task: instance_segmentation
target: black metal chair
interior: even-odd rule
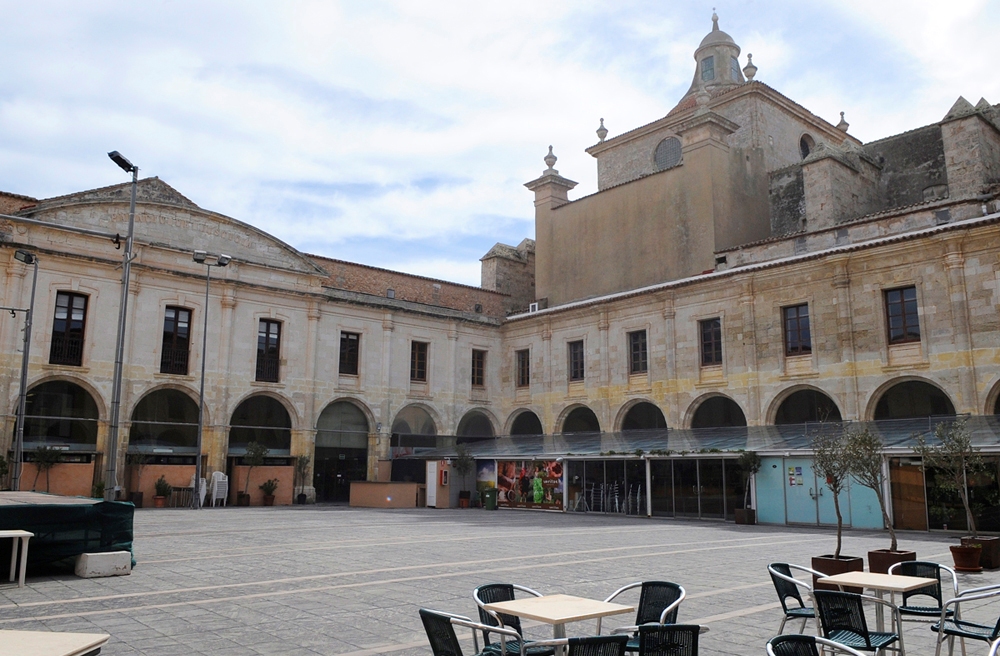
[[[778,633],[782,633],[788,620],[793,619],[802,619],[800,633],[804,632],[807,622],[816,617],[814,609],[805,605],[799,589],[804,588],[808,594],[812,594],[813,589],[811,584],[794,578],[792,569],[820,577],[824,575],[810,568],[793,564],[776,562],[771,564],[767,567],[785,615],[780,625]],[[794,600],[799,606],[789,606],[788,599]]]
[[[889,602],[870,596],[844,592],[823,590],[816,590],[812,593],[816,601],[816,610],[822,626],[823,637],[859,651],[870,651],[877,654],[898,641],[897,649],[904,654],[900,615],[897,607]],[[888,606],[892,611],[896,632],[869,632],[863,606],[865,601]]]
[[[701,628],[699,625],[661,624],[650,623],[638,627],[639,647],[638,652],[639,656],[698,656],[698,640]]]
[[[477,630],[489,629],[499,635],[501,648],[506,648],[506,640],[518,640],[518,634],[511,629],[485,626],[466,617],[428,609],[419,609],[419,614],[427,635],[434,656],[463,656],[461,647],[453,626],[462,626],[472,629],[473,645],[477,656],[495,656],[496,651],[487,649],[480,651],[476,634]],[[524,656],[524,651],[519,651],[520,656]]]
[[[821,656],[820,649],[824,651],[840,652],[854,656],[863,656],[860,652],[847,646],[822,637],[798,634],[780,635],[773,638],[766,644],[767,656]]]
[[[650,623],[665,624],[676,624],[679,606],[686,596],[685,588],[675,583],[660,581],[643,581],[629,584],[618,589],[603,601],[610,602],[626,591],[637,588],[641,588],[635,621],[633,627],[619,628],[614,632],[621,632],[627,628],[633,631],[633,636],[628,640],[627,651],[637,651],[639,647],[639,637],[635,630],[639,625]],[[603,621],[598,617],[597,622],[597,634],[600,635]]]
[[[505,627],[514,631],[521,637],[516,640],[506,640],[506,654],[515,654],[520,653],[522,648],[523,634],[520,620],[517,616],[489,611],[485,608],[485,604],[509,601],[513,601],[517,590],[536,597],[543,596],[538,591],[519,585],[506,583],[492,583],[477,587],[474,591],[473,597],[477,606],[481,623],[490,627]],[[531,641],[526,641],[524,652],[530,656],[551,656],[554,652],[554,648],[550,646],[546,647],[535,646]],[[492,641],[489,630],[483,630],[484,650],[500,651],[498,644]]]
[[[538,641],[532,644],[554,648],[563,646],[566,650],[566,656],[625,656],[625,647],[628,641],[628,635],[608,635],[606,636],[596,636],[577,638],[563,638]]]
[[[954,638],[959,637],[962,641],[962,649],[965,653],[964,640],[967,638],[991,643],[1000,639],[1000,619],[993,625],[985,625],[961,619],[961,603],[976,601],[1000,597],[1000,584],[966,590],[945,603],[942,608],[938,622],[932,624],[931,629],[938,634],[935,655],[940,656],[941,645],[946,636],[949,641],[949,655],[953,652]],[[954,614],[949,617],[948,612],[950,606],[954,606]]]
[[[951,578],[954,598],[959,596],[958,581],[955,571],[949,567],[928,561],[905,561],[891,565],[888,571],[889,574],[930,578],[936,579],[938,583],[911,591],[902,593],[902,603],[898,606],[903,621],[933,622],[940,617],[944,605],[942,576],[942,572],[947,572]],[[948,609],[945,614],[950,617],[954,614],[954,610]],[[926,605],[932,600],[934,604]]]

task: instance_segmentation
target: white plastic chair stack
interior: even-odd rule
[[[211,501],[213,507],[217,505],[217,502],[221,500],[222,506],[226,506],[228,494],[228,476],[219,471],[215,471],[212,475],[211,492]]]
[[[205,478],[200,478],[200,484],[198,488],[198,493],[200,493],[200,505],[204,507],[207,494],[207,484]],[[192,475],[189,485],[192,489],[192,493],[196,493],[193,491],[195,490],[194,475]]]

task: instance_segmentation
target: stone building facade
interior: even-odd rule
[[[866,144],[851,136],[843,116],[835,126],[754,78],[758,70],[716,22],[695,52],[695,77],[689,92],[661,119],[609,139],[603,124],[589,153],[597,159],[598,192],[571,201],[574,182],[558,173],[551,148],[541,176],[525,185],[534,193],[536,241],[494,246],[482,259],[483,281],[477,288],[305,254],[246,224],[199,207],[156,178],[140,181],[128,332],[119,460],[142,452],[162,464],[192,458],[190,404],[197,401],[201,358],[207,356],[205,462],[209,469],[233,471],[251,437],[269,442],[277,469],[299,454],[312,457],[309,492],[323,499],[343,499],[343,481],[387,475],[377,465],[411,444],[445,445],[475,437],[806,424],[823,420],[874,421],[960,414],[993,416],[1000,410],[1000,206],[1000,109],[959,99],[938,123]],[[12,256],[17,247],[33,251],[41,260],[28,389],[51,384],[64,412],[93,422],[84,429],[51,418],[57,401],[39,399],[31,444],[68,440],[69,452],[88,455],[96,480],[106,453],[114,342],[110,318],[117,315],[120,254],[107,236],[126,231],[128,184],[50,199],[0,194],[0,232],[7,271],[0,305],[25,307],[31,271]],[[18,389],[20,323],[0,321],[0,396],[7,401],[2,447],[12,437]],[[75,363],[59,360],[55,343],[70,334],[57,316],[85,304],[82,349]],[[169,316],[185,316],[189,326],[185,371],[165,366]],[[205,268],[190,259],[196,249],[233,256],[231,265],[213,269],[208,308],[204,303]],[[199,349],[206,310],[208,351]],[[68,383],[85,392],[90,402],[72,396]]]

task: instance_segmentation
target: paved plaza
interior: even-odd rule
[[[811,555],[831,552],[835,542],[834,530],[736,525],[694,520],[644,519],[587,514],[468,510],[370,510],[333,506],[140,511],[135,514],[135,556],[139,563],[130,577],[83,580],[70,576],[29,578],[27,587],[0,586],[0,629],[106,632],[113,636],[103,653],[112,656],[131,654],[228,656],[261,654],[366,656],[431,654],[416,611],[422,606],[474,616],[471,592],[479,584],[496,581],[516,582],[549,594],[557,591],[601,600],[623,584],[645,579],[675,580],[686,588],[689,596],[680,609],[679,622],[708,625],[700,646],[703,654],[764,654],[764,642],[775,634],[782,615],[765,567],[772,560],[807,564]],[[901,534],[900,546],[917,550],[919,558],[951,563],[947,545],[957,543],[951,535]],[[846,531],[845,553],[861,555],[889,544],[885,534]],[[925,625],[907,624],[904,632],[908,654],[933,654],[933,635]],[[1000,603],[963,610],[965,618],[996,622]],[[960,576],[962,589],[1000,582],[1000,572]],[[551,626],[528,623],[527,634],[538,638],[551,637]],[[569,636],[594,632],[593,621],[568,626]],[[629,623],[624,617],[605,620],[608,629]],[[969,654],[986,654],[985,644],[971,644]]]

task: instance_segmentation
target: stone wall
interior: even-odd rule
[[[879,190],[882,207],[889,208],[905,206],[947,196],[948,178],[945,163],[945,157],[941,126],[934,124],[898,135],[866,144],[863,150],[881,162],[881,174],[879,182]]]
[[[498,243],[481,259],[482,264],[481,285],[484,289],[500,292],[508,296],[504,311],[508,314],[526,311],[535,298],[535,241],[530,239],[525,239],[516,247]]]

